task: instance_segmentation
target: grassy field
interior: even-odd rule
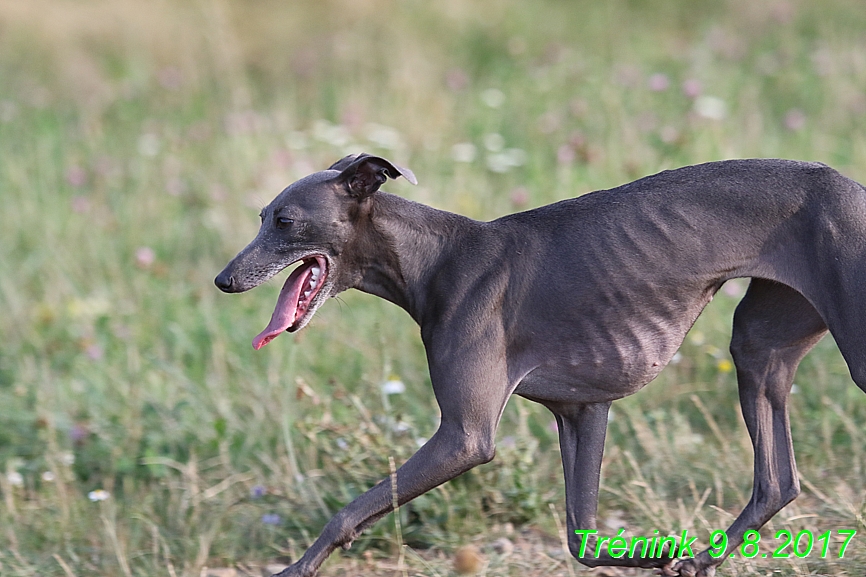
[[[240,296],[222,295],[212,284],[213,276],[256,233],[258,211],[286,184],[351,152],[376,152],[413,169],[421,185],[389,184],[394,193],[483,220],[614,185],[670,167],[731,157],[781,157],[823,161],[861,182],[866,181],[866,13],[860,0],[496,1],[347,0],[259,1],[0,0],[0,576],[258,576],[266,565],[296,558],[334,512],[406,459],[435,429],[437,416],[417,327],[402,310],[368,295],[349,293],[323,307],[309,328],[255,353],[249,340],[267,324],[282,279]],[[739,280],[725,285],[662,376],[641,393],[614,404],[602,480],[600,529],[640,535],[687,530],[705,544],[710,531],[725,528],[750,498],[752,450],[738,409],[735,379],[727,350],[731,314],[747,284]],[[499,433],[497,458],[400,509],[399,526],[392,514],[324,566],[323,575],[452,575],[452,553],[472,544],[484,554],[479,570],[486,575],[577,575],[586,571],[563,554],[564,493],[553,417],[542,408],[515,397],[508,405]],[[729,560],[721,575],[862,575],[865,568],[866,398],[854,385],[829,336],[804,360],[797,377],[790,415],[804,493],[769,524],[763,538],[771,544],[776,531],[858,530],[843,560],[834,541],[827,557]],[[403,382],[404,392],[387,394],[387,381]]]

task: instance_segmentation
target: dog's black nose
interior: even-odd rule
[[[234,279],[231,275],[226,273],[226,271],[222,271],[215,279],[214,282],[217,287],[224,292],[231,292],[232,288],[234,284]]]

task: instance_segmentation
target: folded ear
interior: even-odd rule
[[[362,153],[355,155],[350,155],[333,164],[328,170],[339,170],[340,174],[337,178],[342,181],[351,195],[361,199],[373,194],[389,177],[395,179],[402,176],[413,184],[417,184],[417,179],[411,170],[398,166],[383,158]]]

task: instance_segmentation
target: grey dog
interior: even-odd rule
[[[753,279],[734,316],[731,352],[736,365],[741,409],[755,449],[752,499],[726,532],[730,550],[742,544],[745,531],[758,529],[800,493],[789,426],[788,400],[795,371],[802,357],[829,331],[833,334],[857,386],[866,391],[866,188],[822,164],[769,159],[714,162],[667,171],[621,186],[482,223],[378,191],[388,177],[416,181],[412,172],[377,156],[352,155],[287,187],[262,212],[260,233],[214,280],[224,292],[242,292],[255,287],[293,263],[301,262],[284,283],[269,325],[253,342],[256,350],[283,332],[301,330],[324,301],[351,287],[384,298],[405,309],[420,326],[434,392],[441,411],[441,425],[432,438],[396,471],[397,500],[400,505],[494,457],[494,436],[504,407],[512,392],[544,405],[556,416],[565,480],[569,548],[582,564],[658,568],[667,575],[713,575],[719,562],[705,550],[690,558],[638,556],[580,555],[584,530],[595,528],[600,470],[610,402],[634,393],[656,377],[674,354],[697,317],[723,283],[739,276]],[[392,510],[392,481],[387,478],[337,512],[305,555],[279,575],[311,577],[335,547],[348,547],[361,531]]]

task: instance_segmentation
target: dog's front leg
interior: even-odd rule
[[[491,460],[494,455],[494,437],[497,424],[509,392],[504,368],[496,363],[468,359],[466,354],[459,354],[446,363],[436,361],[434,355],[429,356],[434,389],[442,414],[440,427],[430,440],[396,471],[397,504],[401,505],[476,466]],[[339,546],[347,547],[367,527],[393,510],[393,489],[389,478],[381,482],[346,506],[330,520],[319,537],[298,561],[281,573],[277,577],[311,577],[328,556]],[[462,351],[469,354],[471,348]]]
[[[598,547],[594,539],[589,539],[596,527],[599,481],[610,402],[585,404],[549,404],[548,408],[554,413],[558,427],[565,480],[568,541],[570,552],[579,562],[590,567],[605,566],[623,566],[652,568],[672,564],[673,560],[666,554],[661,558],[654,558],[625,555],[619,558],[612,557],[604,547]]]

